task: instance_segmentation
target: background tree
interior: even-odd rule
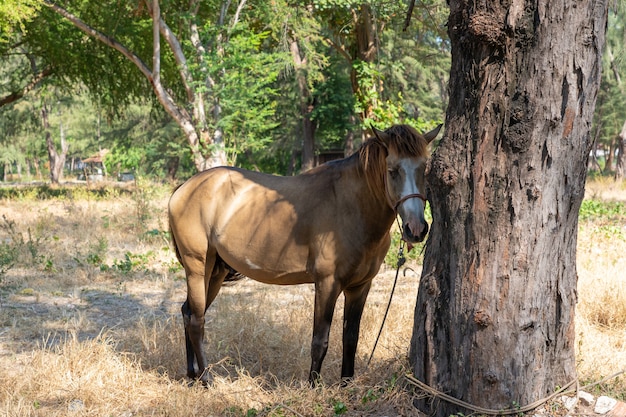
[[[574,322],[577,277],[576,256],[578,213],[584,193],[588,155],[592,145],[590,126],[599,85],[608,6],[606,2],[591,0],[574,3],[563,1],[480,2],[451,0],[448,28],[452,49],[452,61],[445,135],[435,153],[428,179],[433,222],[427,245],[416,307],[410,357],[415,376],[437,389],[476,405],[498,410],[531,403],[550,394],[575,379]],[[441,402],[433,413],[439,417],[467,411],[453,405]],[[424,399],[418,403],[423,410],[429,408]]]
[[[154,37],[154,2],[108,2],[95,4],[81,1],[47,3],[14,26],[10,43],[0,44],[3,61],[0,71],[12,82],[0,82],[0,98],[4,115],[18,102],[39,95],[42,79],[60,95],[89,95],[93,105],[79,104],[99,117],[97,122],[67,109],[68,118],[80,117],[81,133],[69,135],[68,167],[84,152],[88,155],[103,147],[110,148],[109,163],[126,171],[139,162],[140,169],[174,177],[178,168],[197,170],[210,165],[219,157],[227,163],[277,173],[293,173],[312,164],[323,149],[353,151],[364,128],[373,120],[382,126],[401,121],[420,125],[421,130],[432,126],[431,118],[440,119],[443,106],[435,101],[446,98],[439,87],[445,83],[448,48],[436,33],[440,24],[418,25],[420,21],[443,4],[443,0],[428,0],[415,7],[413,34],[392,35],[404,20],[406,6],[401,2],[369,6],[347,0],[289,2],[266,1],[250,3],[246,1],[217,3],[201,1],[160,3],[159,36]],[[354,91],[355,60],[345,58],[369,42],[357,43],[357,34],[367,30],[377,52],[364,70],[361,82],[374,105],[366,105]],[[167,116],[179,126],[179,130],[166,128],[150,142],[145,142],[139,130],[153,122],[158,126],[168,125]],[[157,80],[163,88],[153,88],[155,38],[160,46]],[[408,58],[421,39],[432,39],[431,45],[419,48],[421,56],[413,62]],[[362,120],[358,117],[365,105],[372,107],[372,119]],[[163,105],[164,101],[175,108],[178,119]],[[66,129],[78,129],[78,124],[67,120]],[[114,131],[129,133],[127,137],[109,135]],[[153,110],[138,112],[136,106]],[[358,29],[369,20],[369,28]],[[359,20],[364,11],[369,17]]]
[[[0,4],[0,44],[12,41],[14,33],[17,29],[22,29],[26,21],[27,21],[36,15],[40,5],[39,0],[3,0]]]
[[[626,50],[624,46],[626,41],[626,8],[623,4],[610,11],[609,18],[606,45],[603,62],[604,71],[603,71],[601,88],[598,97],[597,111],[593,118],[596,126],[596,132],[597,148],[601,149],[605,157],[604,172],[609,173],[615,171],[615,178],[623,178],[626,159],[622,134],[626,125],[626,103],[623,98],[626,93],[623,80],[626,75]],[[617,149],[617,161],[613,158]]]
[[[137,4],[99,3],[97,7],[88,2],[67,4],[72,10],[64,8],[60,3],[45,2],[50,9],[92,38],[97,45],[96,59],[117,60],[112,66],[120,70],[105,77],[98,87],[93,73],[82,71],[74,74],[102,99],[111,90],[121,93],[128,80],[133,79],[136,90],[127,90],[126,94],[137,91],[138,98],[146,93],[145,87],[151,88],[157,100],[180,127],[187,139],[196,168],[202,170],[215,165],[227,163],[227,153],[223,125],[235,119],[242,121],[246,128],[269,129],[262,123],[264,112],[246,112],[245,106],[250,106],[261,98],[272,98],[267,90],[259,96],[257,87],[246,101],[233,97],[233,89],[241,96],[254,87],[272,82],[277,72],[269,66],[278,57],[264,56],[260,46],[263,34],[241,23],[242,15],[255,12],[255,8],[247,8],[245,0],[236,3],[226,2],[218,5],[197,1],[181,4],[175,2],[167,4],[168,8],[161,11],[159,1],[148,1]],[[233,67],[233,56],[241,58],[243,51],[249,66],[239,61]],[[230,105],[238,104],[237,108],[225,107],[224,98],[234,98]],[[262,99],[258,111],[267,108],[267,101]],[[120,71],[129,74],[129,78],[121,77]],[[67,30],[67,25],[60,21],[58,25]],[[248,117],[237,118],[238,112]],[[42,18],[53,21],[49,15]],[[101,67],[109,68],[110,63]]]
[[[381,77],[385,88],[381,92],[381,101],[396,101],[407,117],[424,121],[441,120],[448,100],[448,80],[450,64],[450,45],[445,29],[448,10],[444,2],[436,1],[423,1],[414,7],[409,26],[405,28],[407,22],[396,18],[392,23],[392,29],[385,32],[382,37],[383,42],[380,49]]]

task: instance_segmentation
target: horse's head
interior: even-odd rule
[[[436,137],[439,132],[441,125],[429,132],[421,135],[413,128],[407,125],[396,125],[382,132],[374,129],[377,140],[383,144],[386,150],[386,170],[384,180],[385,190],[389,204],[392,208],[402,218],[402,238],[409,244],[420,242],[424,240],[429,228],[424,216],[424,212],[426,200],[425,191],[425,169],[428,156],[428,144]]]

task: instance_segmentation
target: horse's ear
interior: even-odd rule
[[[444,124],[439,124],[436,128],[424,134],[423,135],[424,139],[428,142],[426,143],[431,143],[437,136],[439,132],[443,125]]]
[[[374,134],[374,135],[378,142],[384,146],[386,148],[387,148],[387,144],[385,142],[382,138],[385,134],[384,132],[379,130],[372,124],[370,124],[370,128]]]

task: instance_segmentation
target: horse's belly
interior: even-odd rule
[[[217,236],[214,245],[219,255],[226,263],[239,272],[258,281],[275,284],[296,284],[312,282],[311,276],[308,272],[307,261],[309,257],[309,245],[302,243],[297,243],[293,238],[293,230],[279,232],[278,228],[257,225],[235,232],[230,231],[228,227],[224,228],[221,234]]]
[[[295,248],[282,247],[279,249],[273,245],[261,248],[242,245],[244,246],[233,247],[228,244],[217,246],[219,256],[230,266],[237,271],[251,278],[264,283],[289,285],[314,282],[307,270],[306,250]]]

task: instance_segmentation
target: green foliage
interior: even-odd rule
[[[626,104],[623,99],[626,92],[626,9],[623,5],[609,12],[606,39],[603,57],[603,67],[601,83],[598,95],[594,117],[595,130],[598,134],[599,145],[606,151],[612,150],[615,140],[626,120]],[[605,167],[609,171],[612,167]]]
[[[202,0],[196,12],[190,13],[185,2],[161,2],[161,14],[180,43],[188,71],[186,75],[165,37],[161,38],[161,81],[182,113],[193,114],[194,99],[203,99],[204,117],[194,116],[195,129],[206,139],[221,131],[230,163],[280,174],[297,172],[301,141],[301,103],[310,105],[318,150],[344,148],[347,137],[360,137],[363,121],[356,120],[356,111],[368,110],[381,127],[398,122],[427,125],[440,120],[445,103],[445,74],[450,63],[444,32],[441,28],[443,0],[427,0],[416,5],[410,30],[401,32],[407,5],[401,2],[367,4],[350,0],[317,0],[307,4],[265,0],[249,4],[237,12],[233,5],[223,10],[220,3]],[[30,166],[25,176],[40,175],[46,157],[41,124],[39,99],[43,93],[53,106],[50,132],[57,136],[62,120],[73,158],[84,158],[104,148],[111,150],[105,161],[109,174],[128,171],[159,178],[170,176],[188,177],[195,171],[186,137],[156,99],[150,83],[132,62],[108,46],[80,31],[50,7],[29,7],[42,3],[28,0],[8,0],[7,9],[0,5],[0,11],[18,12],[24,19],[7,19],[13,46],[19,44],[21,49],[0,48],[3,59],[0,69],[0,98],[11,92],[20,91],[34,75],[32,68],[54,68],[54,73],[20,102],[1,109],[0,129],[4,134],[0,140],[0,169],[6,167],[8,174]],[[130,1],[93,3],[84,1],[55,1],[95,29],[116,39],[150,67],[152,60],[152,21],[145,4]],[[372,8],[378,53],[374,60],[363,60],[357,52],[357,19],[366,8]],[[297,68],[289,52],[292,40],[298,43],[303,64]],[[198,27],[202,51],[192,41],[190,27]],[[303,73],[309,96],[303,97],[298,83]],[[208,143],[200,143],[204,155],[215,149]],[[356,74],[359,88],[355,96],[351,78]]]
[[[383,393],[382,388],[376,388],[378,389],[371,388],[366,391],[366,392],[361,399],[361,402],[364,404],[371,402],[375,402],[377,400],[381,397]]]
[[[88,188],[83,186],[74,187],[70,186],[66,187],[55,187],[45,184],[41,185],[26,185],[14,187],[0,187],[0,199],[29,201],[34,200],[42,200],[59,199],[64,200],[82,199],[86,200],[95,199],[105,199],[131,193],[130,189],[109,186],[95,187]]]
[[[582,201],[579,213],[579,221],[602,220],[609,222],[614,222],[618,220],[626,220],[626,205],[622,202],[614,202],[590,199],[586,199]]]
[[[148,229],[148,223],[153,217],[156,209],[155,209],[153,204],[159,191],[153,184],[141,177],[136,180],[136,185],[131,195],[134,203],[137,222],[134,224],[140,236],[145,234]]]
[[[25,23],[34,17],[41,5],[40,1],[36,0],[3,0],[0,4],[0,43],[9,41],[11,35],[18,30],[24,30]]]
[[[334,400],[332,401],[334,416],[339,416],[344,414],[348,412],[348,409],[345,403],[339,400]]]
[[[93,266],[99,266],[103,264],[105,260],[106,254],[108,250],[108,240],[104,237],[98,237],[96,244],[90,244],[88,253],[86,256],[87,263]]]
[[[17,247],[9,242],[0,242],[0,285],[2,282],[4,277],[9,270],[13,268],[18,258]]]
[[[0,245],[0,282],[3,275],[14,266],[19,263],[27,263],[31,265],[41,266],[44,270],[49,272],[54,270],[54,264],[51,257],[44,253],[44,244],[49,238],[46,234],[47,226],[42,222],[38,223],[34,231],[29,227],[25,232],[18,229],[16,222],[3,215],[0,224],[0,230],[7,236]]]
[[[111,270],[119,272],[126,275],[138,271],[147,271],[154,257],[154,253],[150,251],[144,254],[134,254],[129,251],[125,251],[123,259],[115,259],[110,267],[103,262],[100,266],[100,271],[107,271]]]
[[[256,33],[240,24],[232,34],[223,51],[216,51],[208,58],[215,64],[210,66],[212,77],[220,82],[221,87],[216,97],[223,111],[213,127],[223,131],[227,151],[233,164],[239,153],[254,152],[265,148],[271,140],[271,130],[277,127],[278,123],[273,118],[276,108],[277,92],[273,86],[287,58],[285,54],[262,51],[263,42],[270,36],[268,32]]]
[[[594,234],[602,236],[608,239],[626,239],[626,229],[622,226],[626,221],[626,205],[621,202],[605,202],[594,200],[584,200],[579,211],[579,220],[588,224],[594,230]]]

